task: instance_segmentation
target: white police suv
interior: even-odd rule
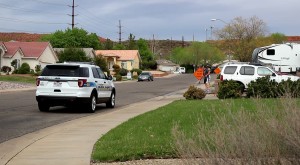
[[[106,107],[114,108],[115,102],[116,90],[112,80],[112,76],[106,76],[100,67],[92,64],[82,63],[59,63],[55,64],[47,65],[43,70],[40,76],[36,80],[37,89],[36,92],[36,98],[38,105],[40,111],[49,111],[50,107],[55,106],[67,106],[76,104],[81,105],[88,111],[94,113],[96,108],[96,104],[102,103],[106,103]]]

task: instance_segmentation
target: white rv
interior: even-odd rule
[[[292,43],[287,43],[285,44],[273,44],[269,46],[261,47],[257,48],[253,51],[252,58],[252,62],[257,63],[259,63],[272,66],[274,70],[278,72],[293,73],[300,70],[300,44]]]

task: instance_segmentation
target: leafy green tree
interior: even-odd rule
[[[99,40],[98,36],[94,33],[89,34],[88,32],[83,29],[76,28],[72,29],[69,28],[64,31],[59,30],[52,34],[47,35],[43,36],[41,40],[44,41],[50,41],[53,47],[60,48],[74,47],[79,48],[88,48],[101,49],[102,47]]]
[[[110,73],[110,72],[107,66],[107,63],[105,59],[102,55],[97,55],[94,59],[94,63],[102,69],[102,71],[107,72],[109,75]]]
[[[137,42],[137,46],[141,57],[142,59],[142,61],[149,61],[153,60],[153,56],[148,46],[148,44],[146,40],[140,38]]]
[[[285,35],[281,33],[274,33],[270,36],[272,40],[273,45],[274,44],[280,44],[284,42],[285,41],[287,41],[287,37]]]
[[[225,56],[224,55],[217,47],[213,46],[208,43],[204,42],[193,42],[190,46],[183,48],[179,47],[174,49],[171,54],[171,60],[176,63],[179,64],[186,64],[197,65],[209,63],[211,64],[219,62],[223,60]]]
[[[106,39],[106,40],[104,44],[104,50],[112,50],[113,48],[113,43],[110,39]]]
[[[85,53],[82,49],[78,48],[67,48],[63,51],[59,53],[58,54],[59,62],[71,61],[76,62],[90,62],[91,60],[91,58],[87,57]]]
[[[136,50],[137,49],[137,45],[135,40],[135,36],[134,35],[130,33],[127,44],[126,49],[129,50]]]
[[[115,50],[125,50],[127,48],[121,43],[116,44],[113,48]]]
[[[248,19],[245,19],[241,17],[237,17],[235,18],[223,28],[219,30],[215,30],[215,34],[220,40],[224,40],[223,49],[225,45],[225,50],[222,50],[228,54],[233,54],[236,59],[243,62],[250,62],[251,60],[251,56],[253,51],[257,46],[255,40],[258,38],[264,37],[267,33],[267,28],[266,23],[262,20],[255,16]]]
[[[171,53],[170,60],[177,64],[196,64],[196,62],[197,60],[191,56],[191,55],[187,50],[186,48],[178,47],[177,47],[173,49]]]

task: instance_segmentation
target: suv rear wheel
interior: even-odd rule
[[[38,107],[41,112],[45,112],[49,111],[50,107],[49,105],[40,101],[39,103],[38,101]]]
[[[97,105],[96,101],[96,97],[95,94],[92,94],[90,98],[90,100],[88,104],[88,111],[92,113],[94,113],[96,108],[96,103]]]
[[[115,104],[115,94],[116,93],[112,92],[109,100],[106,104],[106,107],[110,108],[114,108]]]

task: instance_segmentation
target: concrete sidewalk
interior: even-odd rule
[[[5,142],[0,144],[0,164],[7,165],[41,165],[39,164],[48,165],[90,165],[90,158],[95,142],[103,135],[113,128],[128,120],[129,119],[144,113],[168,104],[175,100],[184,99],[183,94],[186,90],[180,90],[164,96],[161,96],[120,108],[116,108],[112,111],[96,114],[46,128]],[[208,94],[205,99],[217,99],[213,94]],[[194,84],[204,90],[204,84]]]

